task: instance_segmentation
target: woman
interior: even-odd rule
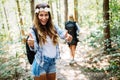
[[[32,73],[34,76],[34,80],[55,80],[56,78],[56,65],[55,60],[59,58],[59,53],[58,40],[58,36],[59,34],[60,38],[62,38],[70,42],[72,40],[72,36],[68,34],[68,33],[61,30],[57,25],[53,25],[51,16],[50,11],[50,6],[47,4],[37,4],[35,8],[35,13],[33,22],[34,26],[34,27],[37,31],[37,36],[39,40],[39,44],[37,44],[37,43],[34,31],[31,29],[29,36],[28,43],[31,49],[32,50],[36,51],[35,59],[34,60],[32,66]]]
[[[79,26],[74,20],[74,19],[73,15],[70,15],[69,18],[69,20],[65,22],[65,29],[69,31],[68,32],[73,38],[71,42],[68,42],[69,48],[70,48],[71,58],[72,58],[70,62],[70,65],[75,65],[73,64],[77,62],[74,60],[75,56],[75,52],[78,41],[79,41],[77,37],[78,37],[80,31],[80,27]]]

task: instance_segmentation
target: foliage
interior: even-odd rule
[[[109,61],[110,65],[105,69],[112,74],[114,74],[111,76],[116,76],[119,80],[120,78],[120,60],[119,62],[120,58],[120,55],[114,55],[112,59]]]
[[[119,13],[120,15],[119,9],[120,11],[120,3],[117,3],[119,2],[115,0],[111,0],[110,3],[110,12],[109,10],[110,16],[110,29],[111,39],[110,37],[111,41],[112,48],[106,50],[109,52],[112,50],[116,50],[120,48],[120,22],[119,24],[120,20],[120,16]],[[101,26],[98,28],[99,32],[97,30],[91,33],[89,37],[87,38],[88,40],[89,45],[95,47],[99,46],[97,45],[102,46],[105,41],[106,45],[109,45],[109,40],[104,40],[103,42],[103,35],[102,30],[103,32],[103,27]]]
[[[103,42],[103,34],[100,30],[96,30],[92,32],[91,32],[89,37],[88,35],[87,41],[90,47],[91,46],[95,48],[97,48],[101,46]]]
[[[0,69],[0,79],[5,80],[9,79],[10,80],[14,79],[19,78],[19,77],[22,73],[24,69],[19,66],[20,65],[19,58],[16,56],[10,56],[8,59],[7,56],[4,56],[8,53],[6,51],[5,53],[2,49],[0,52],[0,66],[1,64]],[[1,49],[1,48],[0,47],[0,49]],[[16,54],[17,54],[17,53],[16,52]]]
[[[111,34],[111,39],[113,43],[113,45],[115,49],[119,49],[120,47],[120,11],[119,13],[120,9],[120,4],[119,2],[118,4],[119,0],[115,1],[117,0],[111,0],[110,3],[110,12],[109,10],[110,16],[110,20]]]
[[[6,61],[4,63],[4,61],[0,63],[1,67],[0,65],[0,72],[1,70],[0,75],[0,79],[8,79],[13,80],[11,79],[20,78],[18,77],[22,74],[23,70],[19,65],[20,63],[17,61],[19,60],[13,57],[12,57],[10,58]],[[5,58],[0,58],[3,59]]]
[[[16,42],[11,41],[7,42],[5,41],[1,43],[0,42],[1,47],[0,45],[0,80],[13,80],[13,79],[17,80],[21,79],[22,76],[22,80],[26,80],[27,79],[32,80],[32,78],[30,74],[28,73],[30,72],[26,72],[26,68],[22,66],[25,66],[21,64],[23,64],[20,60],[22,55],[25,55],[20,53],[24,51],[19,50],[21,49],[18,50],[16,46],[16,50],[11,47],[16,43]],[[0,41],[4,39],[2,38],[1,36]],[[10,54],[11,52],[12,54],[11,56]],[[12,50],[10,49],[11,48],[12,48]],[[6,44],[8,45],[5,45]],[[10,53],[9,52],[10,50]],[[10,46],[10,48],[9,47]]]
[[[111,54],[107,54],[101,53],[103,54],[98,54],[97,56],[95,55],[93,56],[92,54],[90,61],[88,62],[92,64],[89,64],[93,67],[88,67],[85,69],[86,71],[99,72],[103,72],[109,76],[110,77],[115,77],[119,79],[120,79],[120,53],[117,53],[113,51],[112,50]],[[106,61],[110,64],[109,65],[101,67],[99,66],[106,63],[105,61]]]

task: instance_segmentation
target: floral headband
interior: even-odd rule
[[[50,8],[47,7],[43,8],[37,9],[39,8],[35,9],[35,13],[39,13],[39,11],[43,11],[48,12],[50,11]]]

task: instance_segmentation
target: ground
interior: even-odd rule
[[[77,61],[77,64],[73,66],[69,65],[70,60],[70,56],[69,49],[67,45],[68,44],[60,44],[61,49],[64,49],[62,50],[61,51],[61,58],[62,59],[58,60],[57,65],[57,80],[107,80],[106,78],[108,77],[104,74],[106,73],[100,72],[102,73],[89,72],[85,72],[85,66],[88,67],[85,65],[89,65],[88,64],[86,61],[85,56],[87,55],[87,51],[86,53],[85,49],[82,49],[82,45],[81,45],[78,47],[77,47],[75,60]]]
[[[57,61],[57,80],[109,80],[107,76],[104,72],[98,72],[100,73],[94,72],[89,72],[87,71],[86,73],[85,68],[90,66],[89,65],[87,62],[87,58],[86,57],[89,53],[93,51],[95,52],[93,48],[89,47],[88,46],[84,41],[84,43],[81,41],[85,39],[87,34],[89,34],[89,32],[86,33],[85,31],[87,30],[82,30],[80,34],[80,41],[77,46],[76,52],[75,59],[77,62],[77,64],[73,66],[71,66],[69,65],[70,59],[70,52],[67,44],[63,43],[64,42],[60,43],[60,45],[61,59]],[[113,78],[112,80],[114,80]]]

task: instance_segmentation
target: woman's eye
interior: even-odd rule
[[[43,14],[38,15],[41,16],[43,16]]]
[[[48,16],[48,14],[45,14],[45,16]]]

